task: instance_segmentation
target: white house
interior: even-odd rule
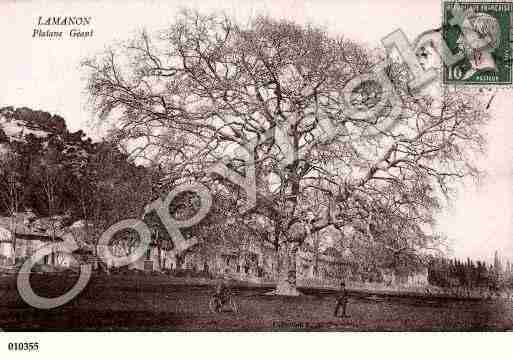
[[[0,266],[8,267],[15,265],[20,265],[27,259],[33,255],[39,249],[52,243],[60,243],[64,240],[61,237],[62,231],[56,231],[55,235],[51,235],[48,230],[42,228],[41,223],[35,224],[30,214],[24,213],[18,213],[11,217],[0,217]],[[39,262],[41,264],[48,264],[59,267],[69,267],[76,263],[70,255],[63,253],[52,253],[42,258]],[[15,236],[13,239],[13,232]]]

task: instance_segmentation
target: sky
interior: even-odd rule
[[[271,1],[224,0],[220,1],[130,1],[4,1],[0,3],[0,41],[2,48],[0,55],[0,106],[25,106],[46,111],[63,116],[71,130],[83,129],[87,134],[95,138],[102,137],[102,129],[91,126],[96,116],[87,105],[84,73],[80,67],[80,60],[101,51],[117,41],[130,38],[132,34],[144,28],[150,32],[162,29],[171,23],[177,11],[184,7],[195,8],[204,11],[225,11],[243,22],[256,15],[263,14],[302,23],[311,23],[325,27],[331,33],[359,41],[373,48],[379,46],[381,38],[400,28],[412,42],[421,32],[440,26],[441,13],[439,0],[410,1],[405,0],[327,1],[301,1],[297,0]],[[513,190],[512,186],[513,170],[512,115],[513,111],[512,90],[505,89],[498,92],[492,107],[492,121],[486,129],[489,144],[487,155],[478,161],[488,175],[480,184],[466,183],[459,188],[458,194],[451,206],[438,215],[437,230],[446,234],[450,240],[453,256],[463,258],[469,257],[491,261],[495,249],[505,258],[513,259]],[[77,39],[44,39],[31,37],[39,16],[91,16],[94,34],[91,38]]]

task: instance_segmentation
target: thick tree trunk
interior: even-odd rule
[[[160,243],[157,244],[158,263],[158,271],[162,271],[163,270],[162,255],[162,247]]]
[[[12,212],[11,221],[11,234],[12,252],[12,256],[11,260],[9,264],[15,265],[16,263],[16,257],[17,237],[17,221],[15,216],[15,212]]]
[[[16,232],[12,231],[11,232],[11,256],[8,260],[8,265],[15,265],[16,263]]]
[[[297,275],[296,266],[298,246],[295,244],[289,244],[287,245],[283,245],[278,252],[278,279],[276,289],[273,293],[277,295],[294,296],[300,295],[300,293],[296,287]]]
[[[314,235],[315,236],[314,243],[314,257],[313,274],[312,272],[313,277],[318,278],[319,270],[319,239],[317,231]]]

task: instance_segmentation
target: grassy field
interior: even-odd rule
[[[15,277],[0,277],[0,329],[7,331],[211,331],[373,331],[505,330],[513,329],[513,303],[502,300],[461,300],[423,297],[372,295],[368,293],[352,292],[348,307],[349,318],[333,318],[333,312],[335,301],[334,292],[303,289],[304,295],[292,298],[267,295],[269,288],[247,287],[237,287],[233,290],[240,312],[214,314],[209,311],[208,302],[213,290],[212,286],[184,284],[184,280],[161,276],[99,276],[92,278],[86,289],[74,300],[62,307],[51,310],[38,310],[27,305],[17,294]],[[49,297],[61,295],[74,284],[73,278],[57,275],[34,275],[31,280],[34,290],[40,295]]]

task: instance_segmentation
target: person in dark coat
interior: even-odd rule
[[[340,286],[340,290],[339,290],[335,308],[334,315],[335,317],[339,317],[338,312],[339,314],[340,309],[342,309],[342,317],[348,317],[347,313],[346,315],[346,311],[348,300],[348,295],[345,287],[345,283],[341,282]]]

